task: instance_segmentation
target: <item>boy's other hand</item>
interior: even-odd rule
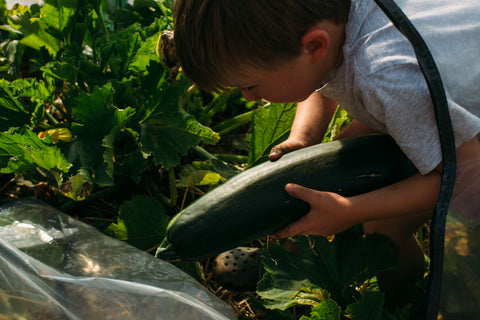
[[[319,191],[311,189],[298,185],[289,183],[285,187],[286,192],[290,195],[306,202],[310,204],[310,210],[307,214],[296,221],[290,224],[281,230],[270,236],[275,239],[285,238],[296,235],[318,235],[326,237],[331,236],[344,231],[356,223],[352,221],[353,217],[347,212],[350,205],[349,199],[341,196],[335,193]]]

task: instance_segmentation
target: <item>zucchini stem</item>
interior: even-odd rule
[[[212,128],[215,132],[218,132],[220,136],[222,136],[242,126],[251,121],[252,118],[255,110],[252,110],[239,115],[238,115],[223,122],[217,125]]]

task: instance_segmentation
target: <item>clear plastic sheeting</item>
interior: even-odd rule
[[[439,319],[444,320],[455,320],[480,319],[480,228],[470,226],[466,220],[454,212],[450,212],[447,219],[445,238],[444,264],[443,269],[441,301],[439,315]]]
[[[73,319],[180,319],[237,319],[231,308],[191,277],[172,265],[124,243],[104,235],[94,228],[60,212],[56,209],[36,200],[21,200],[0,204],[0,319],[34,319],[38,320]]]
[[[434,1],[424,0],[396,0],[396,2],[420,33],[432,54],[443,82],[449,108],[463,108],[480,119],[480,97],[479,93],[480,77],[480,64],[478,60],[480,53],[480,0],[438,0]],[[432,292],[440,296],[438,320],[472,320],[480,319],[480,161],[478,148],[461,161],[457,161],[457,171],[456,182],[445,227],[445,240],[441,292]],[[440,131],[440,135],[446,134]]]
[[[457,181],[451,203],[445,230],[445,241],[444,260],[442,280],[442,289],[440,302],[439,319],[444,320],[461,320],[480,319],[480,158],[472,158],[468,161],[457,163]]]
[[[474,0],[437,0],[433,1],[427,0],[397,0],[396,2],[421,34],[433,56],[443,81],[450,107],[456,104],[461,106],[476,116],[480,118],[480,101],[478,91],[480,80],[480,64],[478,60],[480,52],[480,22],[478,18],[480,13],[480,1]]]

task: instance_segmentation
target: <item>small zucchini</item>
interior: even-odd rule
[[[286,183],[295,183],[318,190],[335,192],[345,196],[350,196],[367,192],[397,182],[417,173],[416,169],[390,137],[386,135],[369,135],[320,144],[289,153],[274,162],[266,162],[244,171],[198,199],[174,217],[168,227],[166,241],[170,250],[174,249],[175,255],[183,260],[200,260],[248,243],[272,233],[278,230],[297,219],[309,211],[309,204],[288,195],[284,190]]]

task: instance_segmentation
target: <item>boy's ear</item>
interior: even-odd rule
[[[329,47],[330,39],[328,32],[320,28],[316,28],[309,31],[302,37],[301,42],[305,53],[311,56],[310,57],[312,62],[318,62],[323,59],[326,54]]]

